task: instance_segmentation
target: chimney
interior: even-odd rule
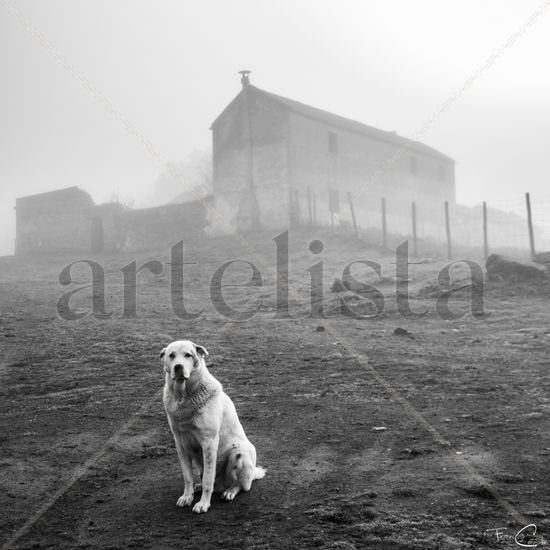
[[[249,77],[248,75],[252,72],[249,70],[242,70],[238,73],[241,74],[241,83],[244,90],[249,84]]]

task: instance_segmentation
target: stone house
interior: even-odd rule
[[[416,202],[417,209],[429,212],[436,207],[443,212],[443,201],[455,205],[455,178],[454,161],[442,153],[422,143],[410,141],[394,132],[384,131],[257,88],[249,83],[248,71],[242,71],[242,89],[211,125],[213,144],[213,188],[216,212],[224,221],[215,223],[215,230],[227,233],[231,228],[242,230],[264,227],[283,228],[295,222],[312,220],[312,208],[317,222],[325,224],[330,211],[338,210],[347,199],[347,193],[356,193],[367,184],[366,190],[356,199],[356,210],[367,213],[379,209],[382,197],[395,212],[410,212],[412,200]]]
[[[88,193],[75,186],[68,188],[37,194],[16,199],[16,254],[48,252],[70,252],[81,251],[86,244],[90,248],[93,236],[99,230],[92,225],[91,218],[94,207],[94,202]]]

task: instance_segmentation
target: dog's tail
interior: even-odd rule
[[[254,476],[254,480],[261,479],[265,477],[266,473],[266,469],[262,467],[258,466],[255,467]]]

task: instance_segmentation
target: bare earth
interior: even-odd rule
[[[549,286],[490,284],[485,296],[486,319],[467,314],[445,322],[435,314],[436,293],[418,291],[434,282],[445,261],[410,265],[412,310],[432,309],[422,318],[404,318],[395,309],[395,284],[378,282],[371,270],[370,279],[386,297],[385,312],[375,318],[354,319],[337,314],[339,294],[329,292],[331,283],[351,259],[380,261],[383,277],[393,277],[395,257],[360,242],[324,236],[324,252],[316,256],[306,248],[313,230],[291,235],[291,286],[290,307],[293,319],[277,318],[274,280],[275,252],[274,234],[247,235],[256,255],[233,238],[216,239],[186,249],[185,260],[199,265],[187,266],[183,282],[187,311],[205,310],[195,321],[176,317],[170,301],[169,249],[148,254],[93,257],[106,271],[106,320],[89,315],[71,322],[59,318],[55,305],[63,293],[91,283],[89,268],[75,265],[72,285],[60,286],[59,271],[81,256],[38,258],[0,258],[0,356],[2,433],[0,542],[7,548],[318,548],[442,549],[519,548],[513,538],[525,525],[536,524],[517,540],[547,548],[550,528],[549,341]],[[161,401],[163,378],[158,352],[167,342],[181,337],[193,340],[210,350],[209,367],[232,398],[267,476],[229,504],[214,496],[210,512],[198,516],[174,506],[183,489],[179,465]],[[224,287],[227,303],[236,309],[258,306],[260,310],[249,320],[229,321],[217,312],[208,297],[211,276],[223,262],[240,258],[256,263],[264,286]],[[159,276],[142,270],[137,276],[137,318],[123,318],[122,268],[133,261],[161,260],[165,269]],[[323,259],[325,319],[310,318],[310,267]],[[245,283],[250,275],[244,262],[229,268],[223,283]],[[74,309],[90,310],[90,293],[78,292],[70,303]],[[451,302],[454,312],[469,311],[468,292],[461,292]],[[372,312],[372,303],[363,298],[358,307],[365,313]],[[393,334],[397,326],[411,334]]]

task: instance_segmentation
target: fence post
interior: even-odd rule
[[[413,243],[413,255],[418,258],[417,230],[416,207],[416,205],[414,201],[412,203],[412,221]]]
[[[352,196],[350,192],[348,192],[348,198],[350,209],[352,220],[354,231],[355,237],[358,238],[358,230],[355,213],[354,207],[352,199]]]
[[[382,198],[381,201],[382,223],[382,244],[383,248],[387,248],[387,231],[386,210],[386,203],[385,198]]]
[[[451,260],[452,258],[452,250],[451,233],[450,224],[449,209],[449,205],[448,200],[444,202],[445,211],[446,233],[447,239],[447,243],[448,259]]]
[[[308,215],[308,221],[310,225],[313,224],[312,206],[311,193],[311,189],[309,185],[308,185],[306,189],[307,189],[307,195]]]
[[[530,198],[530,194],[528,192],[525,194],[527,211],[527,216],[529,235],[530,246],[531,258],[533,260],[535,256],[535,247],[532,217]]]
[[[316,200],[316,195],[317,194],[313,193],[313,205],[312,203],[313,211],[313,224],[316,225],[317,225],[317,221]]]
[[[489,253],[488,240],[488,236],[487,213],[487,206],[485,200],[483,203],[483,237],[484,255],[484,259],[486,263]]]
[[[301,214],[299,200],[299,194],[297,189],[295,189],[294,192],[294,198],[296,213],[296,224],[300,226],[301,220]]]

